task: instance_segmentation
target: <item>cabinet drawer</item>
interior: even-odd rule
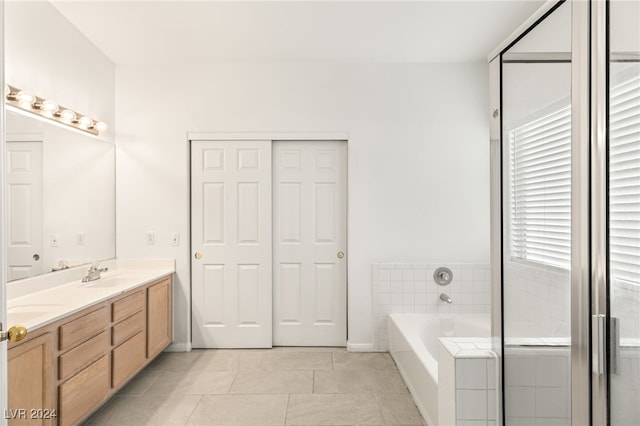
[[[133,294],[117,301],[112,304],[112,322],[118,322],[143,309],[145,301],[144,294],[144,290],[141,290]]]
[[[108,310],[106,306],[99,309],[72,321],[59,327],[59,350],[64,350],[75,346],[91,338],[107,328],[108,324]]]
[[[59,418],[60,426],[75,425],[103,401],[107,398],[109,391],[108,357],[104,356],[63,384],[59,386]]]
[[[116,346],[123,342],[138,332],[143,330],[145,325],[145,317],[143,311],[139,311],[139,312],[112,327],[112,345]]]
[[[139,368],[143,366],[146,360],[145,354],[146,352],[146,344],[145,333],[140,332],[112,351],[112,387],[116,388],[121,385],[136,372]]]
[[[59,379],[63,380],[107,353],[108,343],[108,335],[107,330],[103,332],[83,343],[59,357]]]

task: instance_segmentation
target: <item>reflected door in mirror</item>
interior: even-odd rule
[[[43,221],[42,196],[42,144],[38,141],[9,141],[7,143],[7,162],[6,166],[7,190],[7,238],[8,244],[7,277],[9,281],[42,273],[42,263],[40,259],[43,247],[42,226]]]

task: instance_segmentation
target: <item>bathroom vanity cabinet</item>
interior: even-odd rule
[[[49,408],[55,410],[55,396],[53,392],[55,385],[55,372],[53,360],[54,356],[54,335],[46,331],[26,338],[21,342],[13,346],[8,352],[8,410],[5,415],[8,419],[10,425],[53,425],[55,420],[54,416],[45,416],[42,410],[40,417],[38,410]]]
[[[168,276],[118,295],[105,301],[98,303],[30,332],[23,341],[9,344],[8,363],[9,409],[7,415],[10,425],[76,425],[86,418],[172,342],[172,278]]]

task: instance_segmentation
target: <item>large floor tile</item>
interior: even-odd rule
[[[159,355],[145,368],[149,370],[168,371],[189,371],[202,354],[198,351],[192,351],[190,352],[164,352]]]
[[[396,369],[395,363],[388,353],[360,353],[336,352],[332,354],[333,360],[333,369],[336,370],[359,369],[376,369],[380,370],[389,369]]]
[[[255,371],[240,371],[234,381],[229,393],[234,394],[290,394],[313,393],[313,371],[292,371],[270,370],[257,370]]]
[[[118,392],[118,396],[132,396],[144,394],[162,374],[162,371],[156,370],[144,369],[134,377],[122,388]]]
[[[367,370],[364,369],[360,370],[314,371],[314,393],[320,394],[343,393],[407,393],[408,391],[402,378],[396,370]]]
[[[100,426],[184,426],[203,396],[197,395],[174,396],[144,395],[142,396],[115,396],[107,405],[88,421],[85,425]]]
[[[371,394],[358,394],[324,395],[313,394],[311,395],[291,395],[287,412],[287,425],[353,425],[357,424],[370,425],[382,423],[382,417],[375,396]]]
[[[419,424],[423,424],[423,420],[410,394],[378,394],[376,396],[385,425]]]
[[[206,395],[201,399],[187,423],[191,426],[215,426],[219,425],[234,426],[257,425],[284,425],[289,395]]]
[[[307,371],[314,370],[332,370],[332,352],[305,352],[283,351],[272,351],[265,353],[259,365],[260,369],[267,370],[303,370]]]
[[[267,351],[259,349],[211,349],[209,350],[196,350],[200,353],[197,359],[193,364],[192,371],[227,371],[250,370],[259,369],[259,364]]]
[[[299,347],[281,346],[277,346],[270,349],[273,351],[298,352],[346,352],[346,347]]]
[[[236,376],[237,372],[233,371],[191,371],[186,373],[173,371],[164,371],[149,388],[145,394],[163,395],[166,394],[189,395],[200,394],[223,394],[228,392]]]

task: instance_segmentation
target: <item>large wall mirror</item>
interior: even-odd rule
[[[51,273],[57,269],[115,257],[115,150],[113,130],[97,137],[8,105],[6,115],[5,138],[6,202],[4,215],[7,232],[7,281],[14,281],[41,274]],[[27,2],[5,2],[4,29],[5,83],[113,125],[114,119],[115,69],[113,63],[74,27],[49,1],[36,0]]]
[[[7,199],[6,207],[7,245],[7,280],[11,281],[85,263],[95,259],[115,258],[115,145],[70,129],[9,109],[6,113],[6,161]]]

